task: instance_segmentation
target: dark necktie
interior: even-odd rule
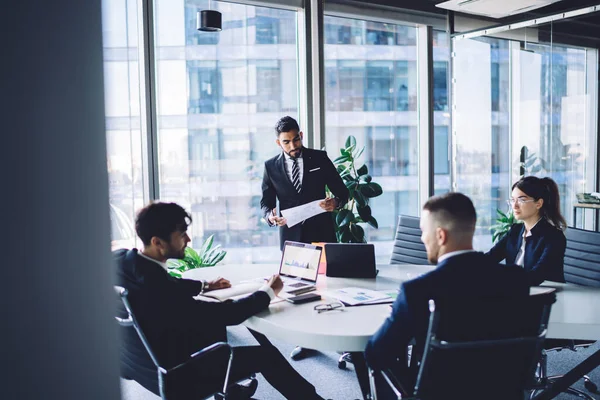
[[[298,193],[300,193],[302,188],[301,182],[300,179],[300,173],[298,164],[298,160],[296,158],[292,158],[293,163],[292,168],[292,182]]]

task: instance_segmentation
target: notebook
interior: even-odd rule
[[[316,283],[318,275],[318,269],[322,251],[322,247],[311,244],[288,241],[285,241],[279,270],[279,274],[284,282],[284,287],[281,291],[291,294],[296,295],[316,290]]]

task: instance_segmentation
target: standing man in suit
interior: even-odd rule
[[[119,284],[128,290],[130,303],[140,325],[161,366],[168,369],[188,360],[191,355],[214,343],[227,341],[226,326],[236,325],[269,307],[270,302],[283,287],[280,277],[275,275],[257,291],[249,296],[236,301],[216,302],[205,302],[193,298],[200,293],[231,286],[228,280],[221,278],[211,281],[196,281],[171,277],[167,270],[166,261],[170,258],[183,259],[186,245],[191,241],[186,231],[192,217],[176,203],[152,203],[138,212],[135,225],[137,233],[144,245],[143,251],[121,249],[115,253],[117,264],[117,276]],[[307,399],[322,400],[317,394],[314,387],[301,376],[263,335],[252,332],[261,346],[234,347],[230,380],[234,382],[259,371],[269,383],[288,399],[303,400]],[[177,384],[166,385],[167,390],[177,390],[172,394],[178,398],[198,398],[221,385],[225,376],[228,357],[221,357],[169,375],[167,379],[178,380]],[[159,394],[156,369],[133,328],[124,333],[123,342],[132,346],[123,350],[126,356],[122,358],[122,373],[155,393]]]
[[[275,127],[276,135],[276,144],[282,149],[282,153],[266,161],[263,175],[261,207],[265,218],[269,226],[279,226],[280,246],[282,251],[286,240],[306,243],[317,242],[337,242],[332,216],[328,213],[342,206],[347,202],[349,194],[348,190],[332,162],[324,151],[305,148],[302,143],[303,135],[296,120],[289,116],[280,118]],[[325,199],[318,205],[327,212],[317,215],[289,228],[286,219],[281,216],[281,211],[321,199]],[[302,347],[296,347],[291,354],[291,359],[300,359],[304,354]],[[325,186],[334,194],[334,198],[326,198]],[[276,207],[279,200],[279,213]]]
[[[368,365],[375,370],[390,369],[405,389],[412,390],[416,381],[416,365],[423,348],[428,326],[429,313],[428,300],[452,296],[485,297],[528,296],[529,288],[527,275],[523,269],[514,265],[502,266],[483,253],[474,251],[472,243],[476,224],[476,212],[472,202],[467,196],[457,192],[431,197],[423,207],[420,223],[422,233],[421,240],[425,245],[429,262],[438,265],[436,269],[422,276],[402,284],[391,314],[367,344],[365,356]],[[417,342],[412,351],[411,362],[412,369],[407,362],[407,346],[414,338]],[[385,385],[378,385],[377,391],[385,391]]]
[[[287,116],[280,119],[275,126],[276,136],[276,144],[282,149],[282,153],[266,161],[263,175],[261,207],[265,218],[270,226],[279,226],[281,250],[286,240],[308,243],[315,242],[337,242],[332,218],[330,212],[344,205],[348,201],[349,192],[332,162],[325,151],[310,149],[303,147],[303,133],[300,129],[298,123],[291,117]],[[286,226],[287,220],[280,215],[282,210],[305,204],[319,199],[325,199],[319,205],[327,212],[315,216],[291,227]],[[335,197],[326,199],[325,187],[326,185]],[[278,199],[280,210],[276,209]]]

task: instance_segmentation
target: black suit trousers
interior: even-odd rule
[[[233,358],[229,381],[230,385],[244,379],[255,373],[261,373],[267,381],[287,399],[294,400],[317,400],[322,398],[316,394],[315,388],[296,371],[279,351],[270,343],[266,345],[233,347]],[[210,361],[205,360],[195,368],[189,369],[178,377],[171,377],[167,398],[179,400],[197,399],[201,396],[207,396],[222,389],[228,361],[227,355],[223,353],[214,357]]]

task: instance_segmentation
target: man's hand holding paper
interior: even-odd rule
[[[281,213],[285,218],[287,222],[287,226],[291,227],[299,223],[316,215],[326,212],[327,210],[320,205],[329,199],[324,199],[322,200],[318,200],[299,206],[286,209],[281,211]],[[329,200],[331,200],[335,202],[334,198]]]

